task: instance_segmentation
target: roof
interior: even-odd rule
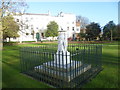
[[[41,15],[48,16],[50,14],[41,14],[29,13],[25,13],[25,15]]]

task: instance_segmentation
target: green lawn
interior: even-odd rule
[[[103,46],[103,54],[102,58],[103,68],[104,68],[102,72],[100,72],[100,74],[96,76],[96,78],[92,80],[93,81],[88,83],[83,87],[88,88],[118,88],[118,45],[105,45],[107,46]]]
[[[48,88],[51,86],[49,86],[44,83],[33,79],[27,76],[20,73],[19,55],[19,48],[27,45],[18,45],[16,46],[6,46],[3,48],[3,52],[2,69],[2,79],[3,77],[2,84],[3,88]],[[87,83],[87,84],[82,87],[85,88],[114,88],[118,88],[118,47],[117,43],[112,43],[110,44],[103,44],[103,55],[102,59],[103,67],[104,68],[92,81]],[[40,44],[29,44],[26,46],[38,46],[42,44]],[[42,45],[44,45],[43,43]]]

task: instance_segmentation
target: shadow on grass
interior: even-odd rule
[[[2,61],[2,62],[10,67],[14,68],[16,70],[20,71],[20,65],[17,63],[11,64],[5,61]],[[15,65],[14,66],[14,64],[15,64]]]
[[[19,65],[20,67],[19,62],[20,61],[19,57],[20,59],[19,54],[19,47],[15,46],[8,46],[10,47],[6,46],[8,47],[4,47],[3,53],[3,57],[2,62],[10,66],[11,67],[12,67],[17,70],[20,70],[20,68]]]
[[[102,58],[102,64],[106,64],[107,65],[108,64],[112,66],[113,65],[117,65],[117,67],[119,63],[118,60],[118,55],[112,55],[108,53],[103,53]]]
[[[32,79],[28,77],[21,74],[20,71],[20,65],[19,50],[19,46],[7,46],[5,47],[4,48],[3,53],[2,68],[2,72],[3,70],[2,74],[3,78],[2,76],[2,84],[3,82],[2,87],[5,88],[46,88],[50,87],[38,81]]]

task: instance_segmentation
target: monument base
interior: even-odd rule
[[[62,65],[62,64],[66,65],[64,64],[70,64],[70,52],[66,51],[67,52],[63,51],[57,51],[57,52],[54,56],[54,63],[57,63],[58,65],[58,63]],[[72,61],[71,62],[72,64]]]
[[[65,65],[60,66],[62,65],[55,63],[53,62],[55,61],[50,61],[52,62],[43,63],[45,64],[34,67],[34,70],[37,72],[45,74],[50,76],[51,77],[52,77],[63,80],[67,82],[69,82],[76,77],[85,72],[91,68],[91,65],[81,63],[81,61],[71,61],[73,62]]]

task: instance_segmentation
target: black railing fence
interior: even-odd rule
[[[102,46],[100,45],[82,45],[78,44],[72,45],[74,44],[69,44],[67,49],[70,54],[67,54],[67,52],[60,52],[56,53],[57,51],[57,45],[45,45],[37,47],[24,47],[20,49],[20,54],[21,58],[20,62],[21,68],[21,72],[37,79],[51,85],[55,87],[66,88],[70,88],[81,87],[82,85],[93,77],[97,75],[102,69],[101,59],[102,53]]]

